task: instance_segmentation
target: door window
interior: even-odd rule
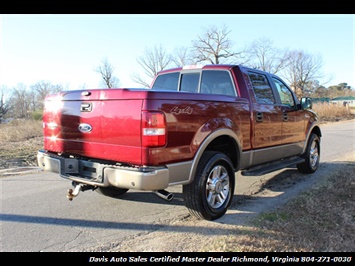
[[[279,79],[273,78],[275,85],[280,96],[281,102],[282,104],[287,105],[291,107],[295,106],[295,103],[293,98],[292,93],[286,85],[281,81]]]
[[[275,104],[275,100],[273,92],[271,87],[265,75],[259,73],[249,72],[248,74],[252,85],[257,102],[261,104]]]

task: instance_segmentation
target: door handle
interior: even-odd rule
[[[283,121],[288,121],[288,114],[287,113],[283,113]]]

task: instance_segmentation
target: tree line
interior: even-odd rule
[[[138,65],[143,69],[144,77],[136,73],[131,74],[131,79],[144,87],[148,88],[152,80],[158,72],[168,68],[196,64],[239,64],[249,67],[266,71],[278,75],[286,81],[299,97],[306,96],[321,98],[333,98],[339,96],[355,95],[348,83],[343,83],[327,87],[325,85],[330,79],[323,84],[318,81],[324,77],[321,71],[323,66],[322,57],[310,54],[303,50],[293,50],[276,48],[271,40],[263,37],[242,48],[235,49],[229,35],[231,31],[224,25],[220,27],[211,26],[207,28],[192,42],[191,46],[177,48],[171,53],[167,52],[161,44],[146,49],[143,55],[137,58]],[[42,115],[44,97],[48,94],[58,92],[64,89],[63,85],[40,81],[28,88],[23,84],[18,84],[11,92],[4,86],[0,88],[0,124],[3,117],[22,118],[28,118]],[[120,80],[114,73],[114,67],[106,58],[93,70],[101,76],[102,86],[106,88],[119,87]]]

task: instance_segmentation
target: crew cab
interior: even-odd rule
[[[173,194],[167,191],[168,187],[182,185],[184,202],[190,214],[200,219],[213,220],[220,218],[225,214],[232,200],[236,183],[235,173],[239,171],[244,175],[261,175],[294,165],[300,172],[308,174],[316,171],[319,167],[321,134],[318,115],[312,110],[312,102],[310,98],[298,99],[294,93],[281,78],[273,74],[239,65],[207,65],[205,66],[188,66],[161,71],[154,79],[150,88],[133,89],[127,88],[79,90],[64,91],[46,97],[43,117],[44,149],[37,152],[38,165],[44,170],[58,173],[61,177],[72,181],[73,188],[68,191],[67,197],[71,200],[81,191],[92,189],[104,195],[114,197],[123,197],[130,189],[151,191],[167,200],[173,200]]]

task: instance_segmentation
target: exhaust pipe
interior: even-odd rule
[[[153,191],[156,195],[162,198],[167,201],[171,201],[174,197],[175,196],[171,193],[165,190],[160,190],[156,191]]]

